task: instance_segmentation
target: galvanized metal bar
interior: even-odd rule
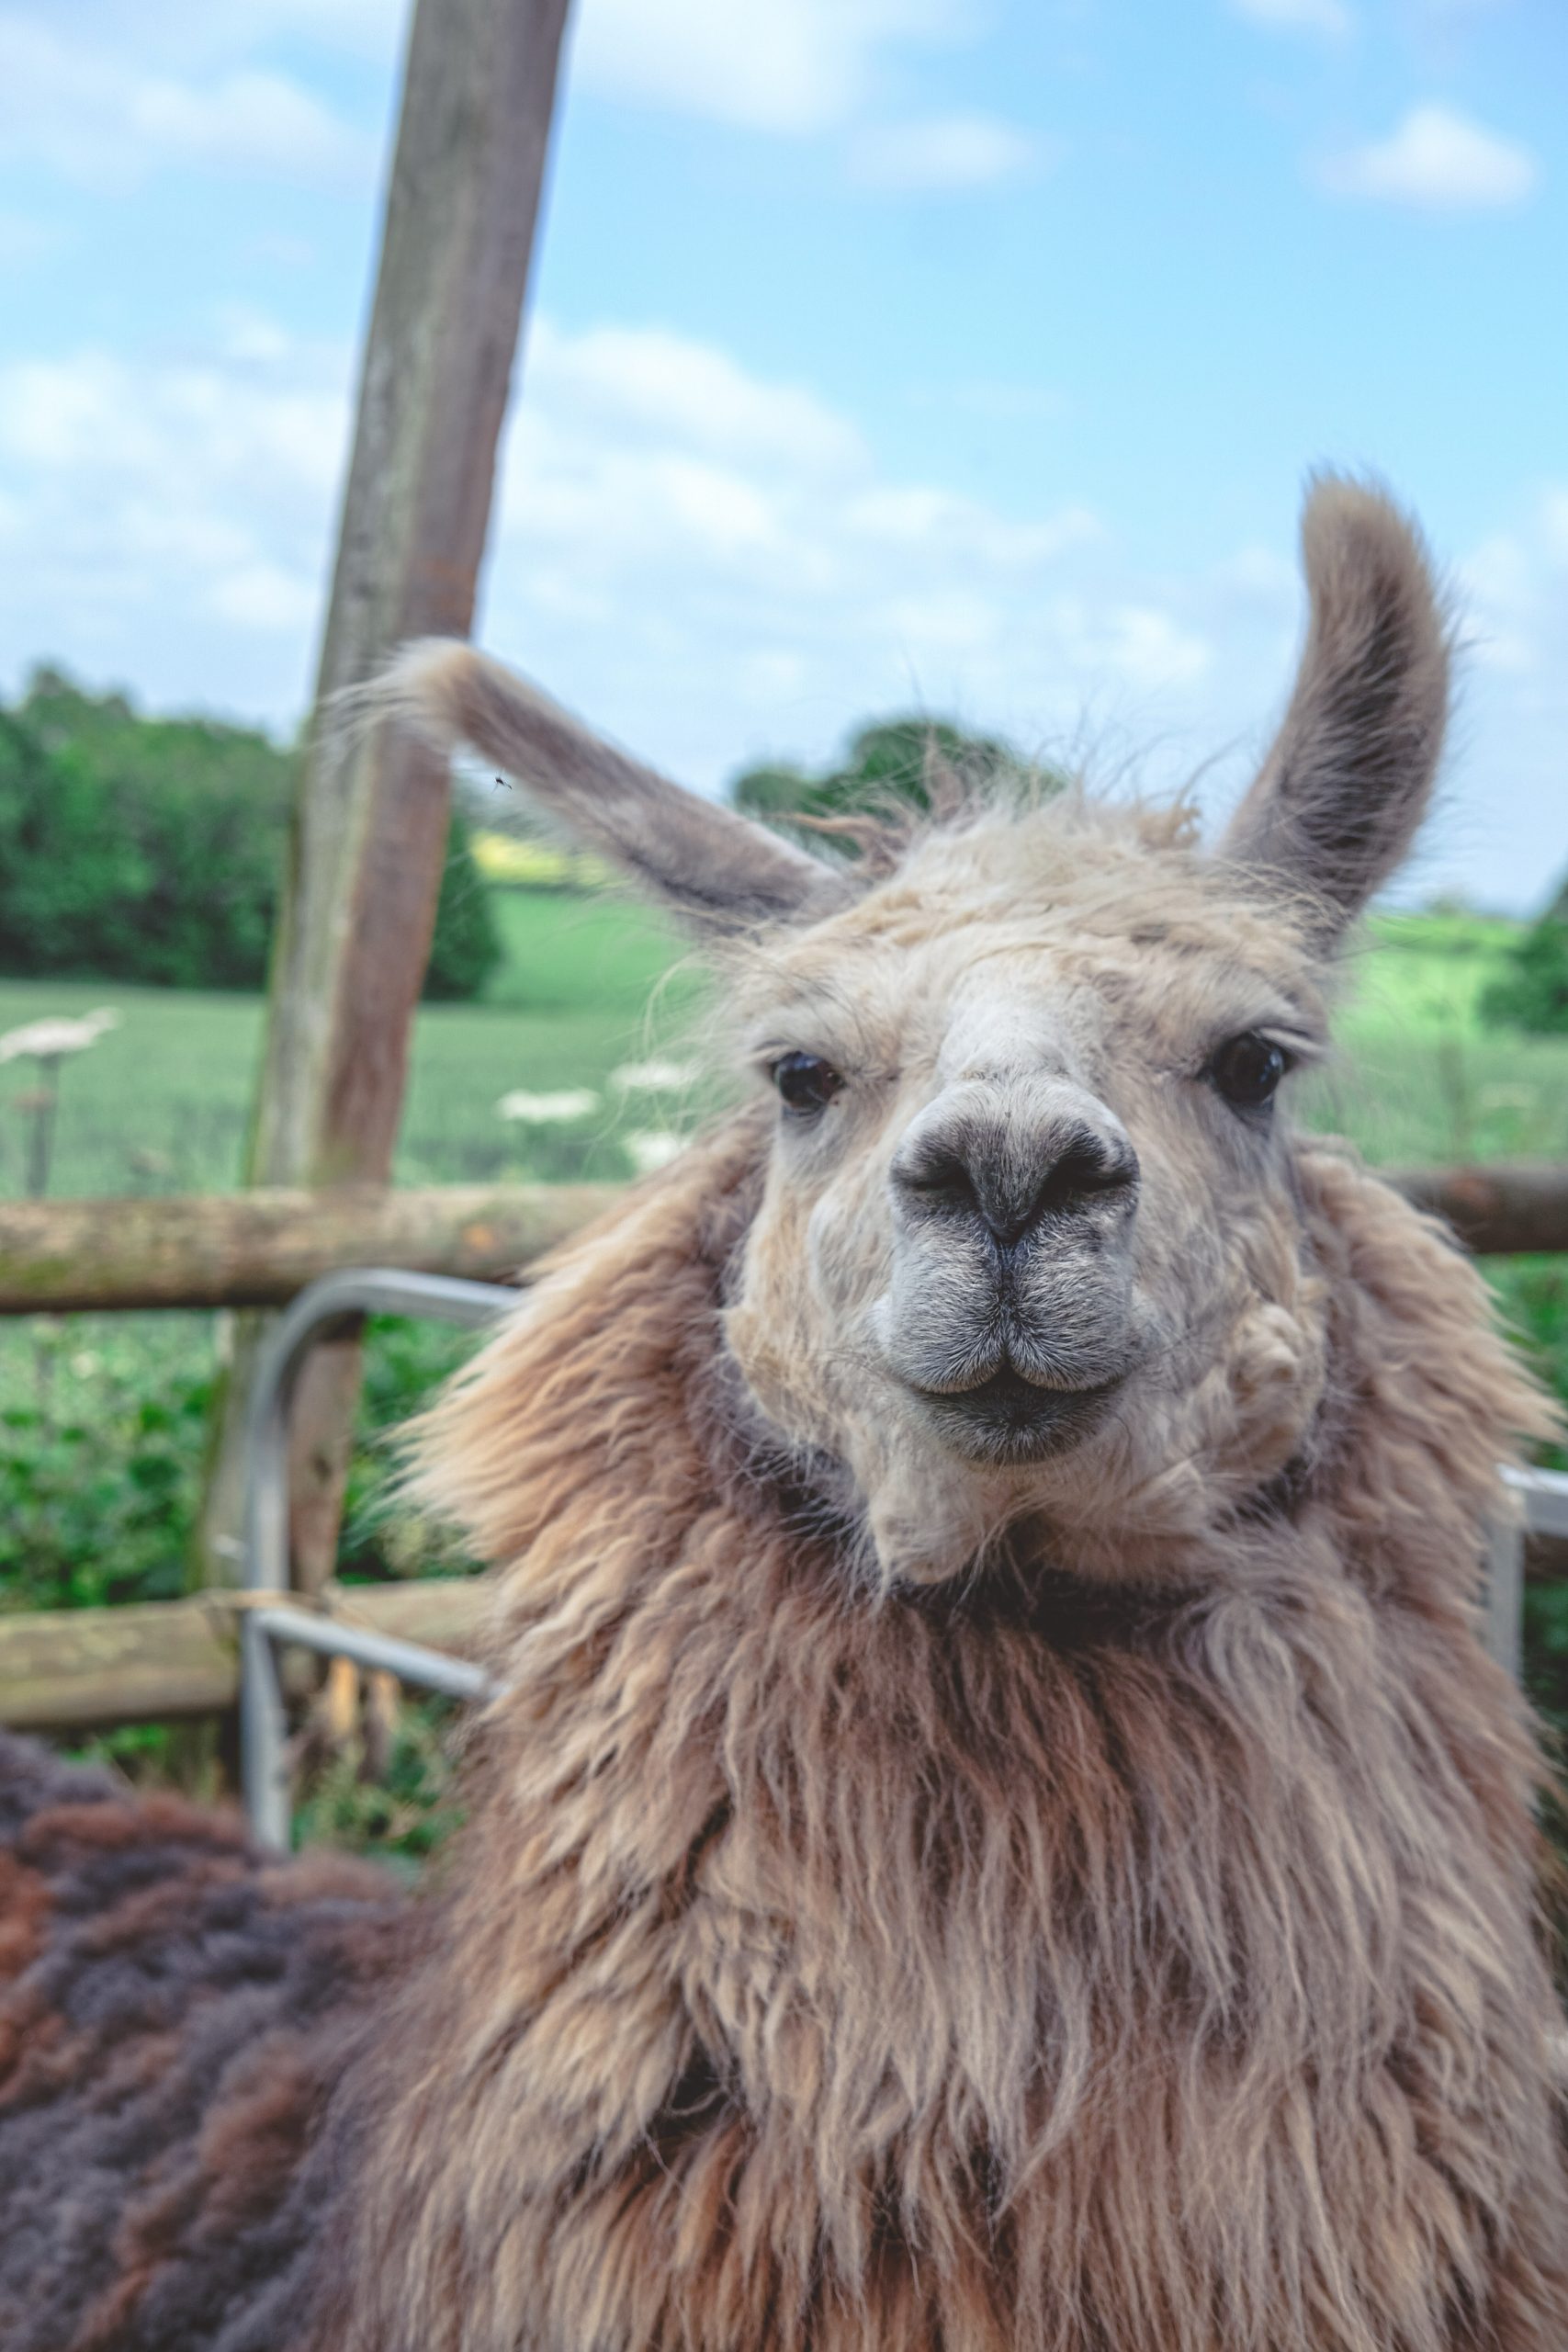
[[[1568,1540],[1568,1473],[1508,1465],[1503,1471],[1504,1483],[1520,1497],[1527,1528],[1530,1533]]]
[[[335,1324],[368,1312],[441,1320],[479,1328],[518,1304],[519,1293],[502,1286],[390,1270],[350,1269],[325,1276],[300,1293],[274,1326],[259,1359],[246,1428],[247,1502],[243,1581],[249,1589],[286,1590],[288,1585],[287,1464],[289,1407],[309,1350]]]
[[[245,1808],[253,1838],[264,1845],[287,1851],[290,1842],[291,1785],[288,1749],[288,1721],[277,1657],[271,1639],[259,1621],[263,1611],[243,1613],[240,1629],[241,1690],[241,1761]]]
[[[492,1696],[500,1686],[478,1665],[430,1648],[343,1622],[281,1606],[245,1612],[247,1624],[258,1626],[272,1644],[286,1642],[328,1656],[344,1657],[367,1669],[391,1673],[402,1682],[457,1699],[474,1701]]]
[[[1495,1521],[1489,1537],[1483,1630],[1486,1645],[1492,1656],[1517,1679],[1522,1674],[1526,1540],[1531,1534],[1568,1539],[1568,1474],[1509,1464],[1502,1466],[1502,1485],[1517,1499],[1517,1513]]]
[[[345,1320],[367,1313],[400,1315],[481,1328],[520,1303],[517,1291],[502,1286],[393,1270],[351,1269],[327,1275],[300,1293],[272,1329],[258,1360],[247,1416],[244,1583],[249,1591],[287,1593],[288,1586],[288,1432],[290,1403],[312,1346]],[[244,1802],[253,1832],[260,1842],[286,1849],[289,1839],[290,1796],[286,1716],[275,1648],[276,1639],[299,1640],[319,1650],[353,1657],[366,1641],[403,1653],[405,1666],[420,1668],[402,1677],[436,1688],[430,1676],[450,1668],[459,1684],[479,1670],[434,1652],[282,1608],[244,1611],[241,1645],[241,1757]],[[265,1621],[270,1617],[287,1621],[269,1633]],[[453,1695],[479,1695],[469,1687],[458,1687]],[[401,1674],[401,1668],[387,1660],[386,1670]]]
[[[1493,1522],[1488,1538],[1483,1635],[1487,1651],[1517,1681],[1521,1676],[1525,1527],[1512,1517]]]

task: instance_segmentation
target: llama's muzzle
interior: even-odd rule
[[[1137,1157],[1119,1120],[1087,1090],[1057,1076],[1031,1074],[1021,1079],[973,1078],[947,1088],[912,1121],[889,1166],[896,1231],[891,1282],[876,1313],[877,1334],[891,1370],[919,1401],[940,1442],[965,1456],[993,1462],[1031,1462],[1074,1442],[1098,1420],[1132,1363],[1132,1241],[1141,1179]]]

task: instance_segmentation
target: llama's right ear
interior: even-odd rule
[[[517,779],[579,844],[606,857],[701,932],[723,933],[773,921],[795,920],[825,908],[837,895],[830,868],[745,817],[683,788],[612,748],[522,678],[461,642],[432,639],[407,646],[367,697],[371,709],[407,720],[445,749],[465,744]]]
[[[1308,634],[1291,702],[1271,750],[1221,843],[1221,854],[1299,898],[1325,946],[1330,946],[1369,898],[1403,861],[1429,803],[1448,710],[1449,634],[1423,544],[1414,526],[1380,492],[1341,478],[1326,477],[1314,485],[1303,513],[1301,541],[1311,605]]]

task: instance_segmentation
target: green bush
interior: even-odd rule
[[[1486,989],[1480,1003],[1483,1018],[1492,1025],[1512,1027],[1535,1035],[1568,1035],[1568,910],[1561,903],[1542,917],[1508,950],[1507,967]]]
[[[423,992],[427,999],[443,1001],[471,1000],[481,993],[502,959],[503,951],[489,890],[472,856],[468,827],[460,811],[454,810]]]
[[[213,1356],[207,1317],[39,1317],[11,1330],[0,1370],[0,1611],[85,1607],[178,1598],[184,1591],[206,1450]],[[370,1318],[338,1566],[351,1582],[464,1572],[472,1566],[452,1534],[413,1516],[399,1498],[397,1434],[474,1348],[474,1334],[399,1318]]]
[[[259,732],[197,718],[145,718],[119,695],[89,696],[55,671],[37,671],[18,708],[0,717],[0,972],[29,977],[80,975],[179,988],[257,989],[265,978],[294,790],[295,759]],[[478,994],[502,956],[484,883],[471,856],[466,827],[453,820],[425,993],[452,999]]]
[[[91,1330],[74,1321],[40,1319],[32,1327],[31,1379],[7,1381],[0,1413],[0,1610],[76,1608],[178,1598],[186,1587],[186,1549],[197,1503],[211,1385],[209,1353],[201,1344],[145,1351],[122,1345],[103,1359],[90,1347]]]
[[[933,772],[944,766],[967,783],[1002,774],[1025,775],[1028,763],[1002,739],[970,734],[948,721],[910,715],[873,722],[852,735],[843,761],[813,774],[787,763],[759,765],[738,775],[729,786],[731,801],[749,814],[773,821],[836,820],[902,806],[923,813],[931,804]],[[1062,780],[1052,772],[1041,772],[1049,788],[1056,788]]]

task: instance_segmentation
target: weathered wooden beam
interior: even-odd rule
[[[503,1281],[615,1201],[617,1187],[584,1184],[558,1186],[459,1186],[425,1189],[345,1188],[324,1193],[279,1189],[236,1194],[0,1204],[0,1314],[282,1306],[317,1276],[344,1266],[380,1266]]]
[[[491,515],[498,438],[505,412],[549,147],[559,54],[570,0],[415,0],[373,308],[363,355],[353,447],[274,952],[268,1026],[246,1175],[253,1184],[324,1187],[388,1180],[400,1116],[412,1024],[428,956],[450,822],[448,763],[403,729],[344,726],[339,697],[373,676],[401,642],[429,635],[468,635]],[[359,1369],[356,1343],[344,1338],[315,1351],[296,1402],[293,1532],[299,1581],[311,1589],[331,1573]],[[259,1334],[252,1323],[238,1329],[218,1401],[198,1548],[202,1580],[220,1583],[239,1510],[240,1452]]]
[[[321,1273],[344,1266],[377,1265],[502,1281],[613,1204],[620,1189],[605,1183],[552,1186],[347,1187],[321,1193],[278,1188],[241,1194],[0,1204],[0,1314],[278,1306]],[[1449,1218],[1468,1246],[1481,1254],[1568,1253],[1568,1167],[1500,1163],[1483,1167],[1390,1171],[1393,1180],[1416,1204]]]
[[[1390,1171],[1392,1181],[1416,1204],[1446,1218],[1462,1242],[1477,1255],[1504,1255],[1568,1252],[1568,1165],[1519,1162]]]
[[[0,1616],[0,1724],[14,1730],[98,1729],[142,1722],[186,1721],[220,1713],[237,1704],[239,1682],[238,1611],[216,1598]],[[475,1655],[488,1604],[488,1587],[480,1580],[451,1577],[352,1589],[347,1607],[355,1620],[386,1634],[464,1656]],[[308,1688],[313,1665],[303,1654],[285,1652],[288,1680]]]

